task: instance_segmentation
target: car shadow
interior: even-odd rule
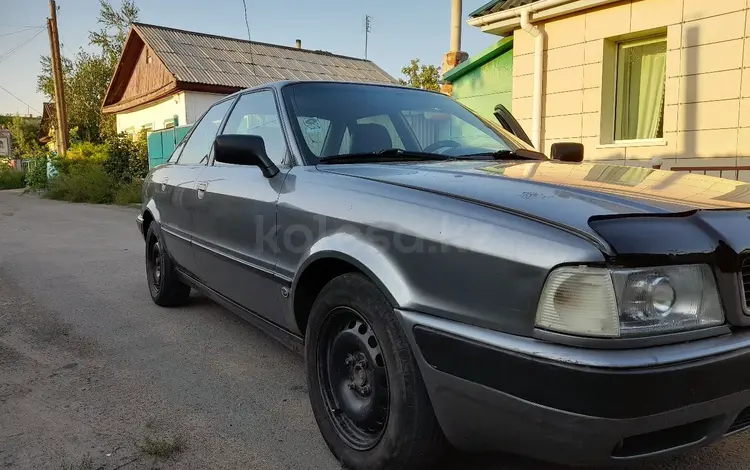
[[[511,454],[499,453],[471,454],[462,453],[458,451],[453,451],[447,457],[444,463],[437,467],[436,470],[455,470],[459,469],[464,470],[572,470],[574,467],[563,466],[540,461],[529,458]]]

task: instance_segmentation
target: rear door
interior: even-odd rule
[[[192,273],[196,273],[196,265],[191,244],[193,227],[193,214],[197,200],[195,183],[201,171],[206,166],[215,136],[233,100],[226,100],[211,107],[193,128],[186,141],[180,144],[180,153],[175,164],[169,166],[167,171],[155,173],[156,191],[162,191],[160,199],[165,202],[158,208],[160,215],[160,225],[169,254],[176,263],[184,269]]]
[[[294,326],[292,320],[280,316],[282,299],[281,288],[288,285],[288,281],[279,279],[276,275],[277,249],[276,244],[276,204],[286,175],[290,169],[286,142],[273,90],[260,90],[242,95],[229,115],[222,134],[251,134],[263,137],[267,154],[281,170],[274,178],[265,178],[258,167],[226,164],[213,162],[200,173],[198,184],[200,199],[195,211],[194,234],[195,255],[202,280],[209,287],[238,304],[290,330]]]

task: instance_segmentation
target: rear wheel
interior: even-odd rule
[[[149,227],[146,238],[146,272],[150,293],[153,301],[158,305],[165,307],[182,305],[187,302],[190,292],[190,287],[181,282],[171,259],[165,249],[160,232],[153,222]]]
[[[387,299],[373,283],[360,274],[345,274],[333,280],[323,288],[312,308],[306,335],[306,363],[310,397],[314,415],[326,442],[333,453],[346,467],[354,470],[409,469],[425,468],[439,457],[443,448],[443,439],[411,349]]]

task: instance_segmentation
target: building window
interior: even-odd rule
[[[663,138],[664,116],[664,102],[666,79],[666,64],[667,50],[666,37],[660,36],[647,39],[617,43],[617,48],[614,125],[614,141],[654,139]]]

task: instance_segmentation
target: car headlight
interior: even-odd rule
[[[543,290],[537,311],[536,324],[540,328],[577,335],[601,337],[618,337],[682,331],[724,324],[724,317],[713,273],[709,265],[679,265],[671,266],[629,269],[613,269],[589,267],[564,267],[556,269],[549,276]]]

